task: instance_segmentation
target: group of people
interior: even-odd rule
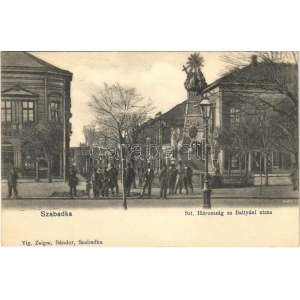
[[[92,175],[87,179],[86,186],[86,192],[89,198],[91,195],[91,190],[95,199],[101,197],[99,196],[105,197],[109,197],[109,191],[111,191],[111,195],[119,194],[118,175],[118,170],[114,164],[111,164],[110,167],[106,166],[102,169],[98,167],[99,168],[94,168]],[[131,163],[127,163],[127,166],[125,170],[125,179],[126,195],[130,197],[130,192],[131,188],[135,175],[134,169],[132,168]]]
[[[185,188],[186,194],[188,194],[189,188],[193,194],[193,186],[192,182],[193,172],[192,168],[186,162],[184,163],[180,160],[176,168],[175,163],[176,162],[172,161],[170,166],[164,165],[159,175],[160,187],[160,199],[166,199],[167,195],[167,191],[169,188],[169,196],[177,193],[178,190],[181,195],[183,187]],[[143,174],[143,189],[140,198],[144,196],[147,188],[148,198],[151,198],[151,193],[152,183],[154,179],[154,171],[151,167],[149,162],[146,169]]]
[[[89,198],[90,196],[91,189],[93,192],[94,198],[98,198],[101,194],[102,197],[108,197],[109,195],[109,190],[111,190],[111,193],[113,197],[116,191],[117,196],[119,192],[118,179],[118,171],[114,164],[113,163],[110,167],[106,166],[105,165],[103,169],[99,168],[94,168],[94,170],[90,178],[87,179],[86,190]]]
[[[192,182],[193,172],[192,168],[189,166],[187,162],[184,163],[180,160],[177,167],[173,161],[168,169],[165,164],[159,176],[160,184],[160,198],[166,199],[167,191],[169,189],[168,195],[172,195],[177,193],[178,190],[181,195],[183,187],[184,187],[187,195],[189,192],[189,188],[193,194],[193,186]]]
[[[175,166],[175,162],[171,162],[170,166],[164,165],[159,175],[160,189],[160,198],[167,198],[167,190],[169,189],[168,195],[172,195],[177,193],[178,190],[181,195],[184,186],[187,195],[189,193],[189,189],[193,194],[193,186],[192,182],[193,172],[192,168],[185,162],[179,161],[177,167]],[[88,197],[91,197],[91,190],[94,198],[105,197],[109,198],[109,190],[112,196],[119,194],[118,175],[118,170],[114,164],[111,164],[109,168],[105,165],[103,168],[94,168],[93,172],[86,182],[86,192]],[[154,171],[149,162],[142,173],[142,191],[139,198],[146,196],[151,199],[151,193],[154,177]],[[130,162],[128,162],[124,171],[124,183],[126,196],[130,197],[131,188],[135,178],[135,172]],[[78,183],[77,173],[75,168],[72,168],[69,177],[70,197],[76,196],[76,187]]]

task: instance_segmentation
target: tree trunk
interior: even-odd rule
[[[125,171],[125,167],[126,161],[125,163],[123,148],[122,144],[120,144],[121,146],[121,152],[120,150],[121,158],[121,175],[122,179],[123,195],[123,205],[125,210],[127,210],[127,201],[126,188]]]
[[[249,154],[248,152],[245,156],[245,174],[248,178],[249,170]]]
[[[39,165],[40,163],[38,159],[36,162],[36,182],[39,182],[40,181],[39,170]]]
[[[51,183],[52,183],[52,157],[49,157],[48,162],[48,182]]]
[[[228,176],[230,179],[231,175],[231,155],[229,159],[228,172]]]
[[[136,174],[135,161],[133,158],[131,161],[132,166],[134,170],[134,177],[132,185],[132,188],[136,189],[137,188],[136,185]]]
[[[260,151],[260,197],[262,194],[262,154]]]
[[[265,180],[265,186],[268,186],[269,185],[268,180],[268,168],[267,159],[267,155],[268,154],[264,153],[264,164]]]
[[[242,158],[241,160],[242,155],[240,153],[239,155],[239,167],[240,175],[242,176],[243,173],[242,168]]]

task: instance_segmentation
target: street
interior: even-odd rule
[[[69,199],[68,198],[62,199],[53,198],[35,199],[2,199],[2,209],[16,209],[21,210],[34,209],[38,210],[45,209],[80,209],[78,208],[87,209],[110,209],[114,208],[119,209],[123,209],[123,200],[120,196],[116,198],[102,199],[85,198]],[[298,198],[292,198],[288,199],[272,198],[216,198],[212,197],[211,201],[212,209],[217,208],[224,207],[228,208],[233,207],[289,207],[298,205]],[[128,198],[127,203],[128,209],[133,208],[169,208],[174,207],[193,208],[197,207],[201,208],[203,200],[201,195],[194,195],[191,197],[175,197],[164,199],[159,199],[157,196],[150,199],[146,198],[138,199],[140,198]]]
[[[19,183],[18,189],[19,193],[19,197],[13,197],[7,200],[7,183],[2,181],[2,208],[31,209],[40,209],[49,208],[53,209],[72,208],[101,209],[118,208],[123,209],[123,202],[122,195],[106,198],[94,199],[86,196],[73,199],[68,198],[69,187],[67,183],[59,181],[54,183],[42,182],[38,183],[32,182],[25,182]],[[292,186],[273,186],[263,187],[261,192],[259,185],[254,187],[213,189],[211,195],[211,202],[212,208],[221,207],[270,207],[293,206],[298,204],[299,192],[292,190]],[[127,198],[127,203],[128,209],[133,207],[138,208],[157,207],[157,208],[180,207],[202,207],[203,197],[201,188],[195,188],[194,193],[186,195],[184,189],[182,194],[171,195],[167,195],[167,199],[160,199],[159,195],[160,189],[153,186],[151,200],[146,197],[138,198],[141,192],[141,188],[133,189],[131,193],[132,197]],[[80,182],[77,190],[79,195],[83,193],[85,186],[85,182]]]

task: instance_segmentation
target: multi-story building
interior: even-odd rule
[[[284,92],[279,90],[276,82],[274,82],[274,77],[278,76],[284,81],[291,81],[284,84],[293,84],[297,82],[298,74],[296,65],[274,63],[273,70],[267,67],[265,63],[261,63],[257,61],[257,57],[253,56],[250,64],[242,68],[234,70],[207,86],[203,93],[213,105],[210,123],[210,136],[212,140],[218,141],[218,136],[221,131],[226,132],[239,125],[244,117],[254,118],[258,115],[262,115],[262,111],[271,110],[276,111],[276,106],[278,109],[278,103],[283,103],[280,105],[288,105],[289,101]],[[228,151],[222,149],[216,153],[215,158],[219,164],[223,174],[230,172],[234,172],[241,173],[247,170],[249,173],[256,174],[264,172],[264,165],[268,163],[268,168],[269,172],[278,174],[289,173],[293,161],[297,161],[297,157],[293,157],[291,152],[271,146],[270,152],[268,155],[268,161],[264,161],[265,157],[261,149],[255,149],[255,145],[254,148],[243,153],[240,151]],[[266,130],[272,131],[271,125],[265,120],[265,126]],[[248,129],[251,124],[244,124]],[[257,111],[253,113],[253,106]],[[215,170],[212,163],[212,167],[211,171]],[[274,71],[274,75],[269,73]]]
[[[7,170],[13,165],[17,167],[20,171],[21,176],[34,176],[36,162],[22,151],[24,146],[24,142],[21,137],[25,131],[29,129],[34,124],[45,124],[51,122],[62,128],[63,132],[63,141],[60,146],[62,151],[53,158],[52,167],[52,173],[54,177],[66,178],[68,173],[69,155],[69,147],[71,131],[71,123],[69,122],[71,117],[71,102],[70,91],[72,76],[71,72],[63,70],[44,61],[27,52],[1,52],[1,135],[2,167],[2,176],[6,176]],[[47,171],[47,163],[46,158],[41,157],[40,170],[41,176],[46,175]]]

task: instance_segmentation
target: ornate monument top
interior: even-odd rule
[[[195,53],[190,55],[186,64],[188,66],[183,66],[183,70],[181,71],[185,71],[187,75],[186,81],[185,81],[184,85],[187,91],[190,92],[195,95],[200,95],[202,92],[207,86],[207,84],[204,76],[202,72],[201,71],[201,66],[203,66],[203,57],[201,57],[199,53]]]

